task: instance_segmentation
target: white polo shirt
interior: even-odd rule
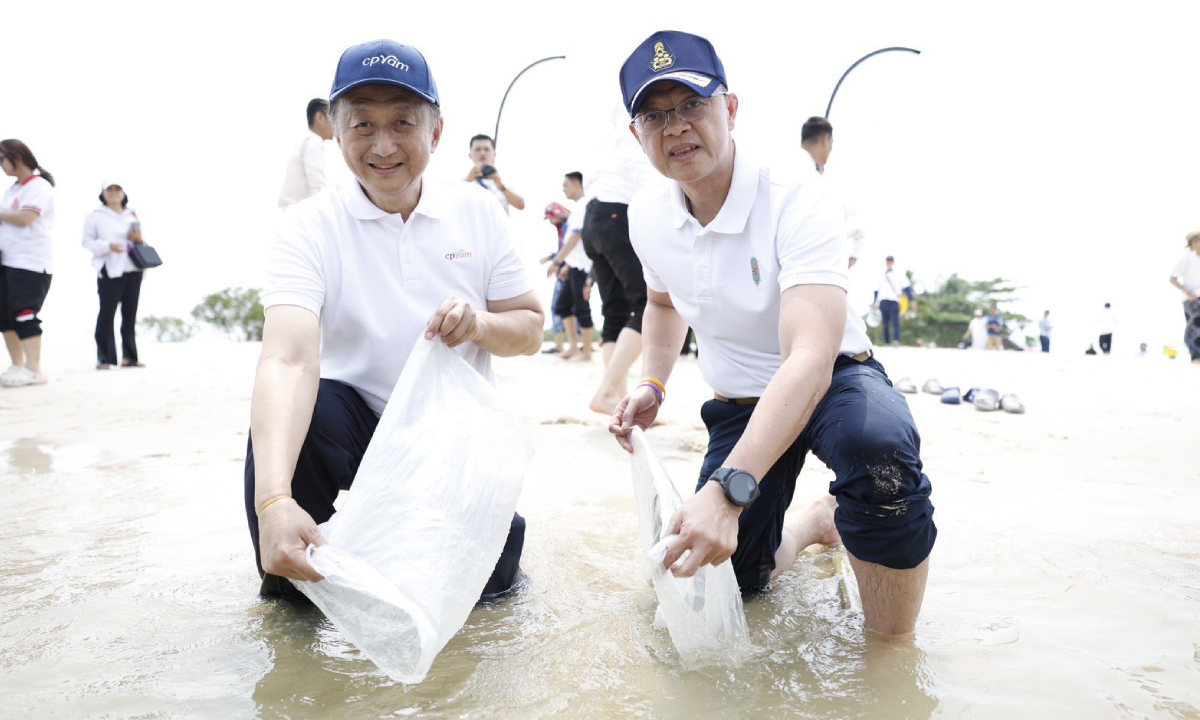
[[[1188,291],[1194,294],[1200,294],[1200,256],[1189,249],[1185,256],[1179,261],[1172,272],[1172,277],[1176,278]]]
[[[93,254],[92,265],[99,277],[102,269],[106,269],[108,277],[112,279],[118,278],[127,273],[142,271],[130,259],[128,250],[132,244],[127,238],[131,224],[138,221],[136,212],[130,208],[124,208],[119,215],[105,204],[88,214],[85,220],[82,245]],[[125,247],[125,252],[114,252],[111,248],[111,243],[122,243]]]
[[[575,205],[566,221],[565,239],[569,240],[573,233],[582,233],[587,203],[591,201],[591,197],[583,197]],[[572,249],[564,259],[566,265],[588,273],[592,268],[592,260],[587,256],[583,246],[582,238],[580,238]]]
[[[54,221],[54,195],[53,186],[39,174],[34,174],[24,181],[15,183],[4,192],[0,205],[6,212],[17,212],[28,209],[39,215],[30,226],[21,227],[8,223],[0,223],[0,262],[3,266],[23,269],[40,273],[53,273],[53,250],[51,233]]]
[[[321,377],[352,385],[376,414],[381,414],[415,342],[438,305],[450,295],[457,295],[479,310],[486,310],[488,301],[508,300],[533,290],[532,282],[509,237],[509,221],[491,195],[473,183],[439,181],[425,175],[420,200],[407,222],[376,207],[353,180],[287,208],[269,253],[263,306],[293,305],[309,309],[321,319]],[[455,350],[487,379],[494,382],[490,353],[471,342]]]
[[[715,392],[734,398],[761,396],[781,365],[779,323],[782,292],[797,285],[816,284],[847,288],[848,247],[842,206],[815,170],[803,174],[802,180],[793,187],[770,181],[768,172],[737,149],[730,193],[716,218],[705,228],[688,212],[682,189],[674,182],[640,192],[629,207],[630,239],[642,263],[648,288],[669,294],[675,307],[697,334],[701,372]],[[852,313],[847,302],[840,354],[855,355],[871,347],[861,318]]]
[[[284,209],[325,189],[328,185],[325,170],[326,153],[324,141],[319,135],[310,130],[301,142],[297,145],[288,158],[283,185],[278,202],[279,206]]]
[[[480,178],[473,182],[492,194],[501,205],[506,215],[510,214],[510,204],[505,194],[494,180],[487,178]]]

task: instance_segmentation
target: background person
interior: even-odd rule
[[[1111,354],[1113,333],[1116,325],[1116,319],[1111,307],[1111,304],[1106,302],[1101,310],[1098,323],[1099,333],[1099,344],[1102,355],[1107,355]]]
[[[989,309],[985,325],[987,333],[987,350],[1003,350],[1003,331],[1005,326],[1005,322],[1003,316],[998,310],[996,305],[992,304]]]
[[[466,177],[466,181],[476,183],[493,194],[501,204],[506,214],[510,213],[510,206],[522,211],[525,206],[524,198],[507,186],[501,178],[499,171],[495,165],[495,157],[496,153],[494,139],[487,135],[477,134],[470,139],[468,156],[473,164]]]
[[[910,283],[906,275],[895,270],[893,256],[888,255],[885,260],[886,268],[875,290],[873,307],[880,309],[882,317],[884,344],[900,345],[901,337],[900,300],[902,294],[907,297],[912,308],[915,312],[915,300]]]
[[[831,123],[824,117],[814,116],[807,119],[801,128],[801,146],[813,158],[818,173],[824,174],[833,148],[833,131]],[[846,222],[847,235],[851,242],[848,268],[853,268],[862,254],[865,244],[865,238],[861,218],[853,206],[843,198],[841,202]]]
[[[96,270],[99,305],[95,334],[97,349],[97,369],[109,369],[118,362],[114,330],[114,318],[119,305],[121,310],[121,327],[122,349],[120,365],[124,367],[144,367],[143,363],[139,362],[135,334],[137,309],[144,272],[135,265],[130,257],[131,244],[143,242],[140,224],[135,211],[128,207],[128,196],[120,183],[105,181],[99,196],[101,206],[85,217],[82,245],[93,254],[92,265]]]
[[[1188,250],[1176,265],[1170,279],[1171,284],[1185,294],[1185,299],[1183,304],[1185,319],[1184,340],[1193,363],[1200,363],[1200,296],[1200,243],[1200,231],[1189,233],[1186,238],[1186,246]]]
[[[1050,352],[1050,340],[1052,328],[1052,324],[1049,318],[1050,310],[1045,310],[1043,317],[1039,321],[1039,339],[1042,352],[1046,353]]]
[[[591,282],[592,261],[587,257],[581,242],[585,213],[578,209],[587,205],[583,198],[583,181],[581,172],[572,172],[564,176],[563,189],[566,196],[576,204],[576,211],[567,219],[564,244],[550,261],[549,275],[556,274],[564,283],[564,288],[555,305],[555,311],[563,317],[568,341],[568,349],[563,355],[564,360],[578,357],[583,361],[591,361],[594,331],[588,292]],[[579,349],[575,345],[576,329],[579,337]]]
[[[553,348],[542,350],[543,354],[553,354],[562,352],[565,333],[565,327],[562,316],[555,309],[564,284],[561,273],[554,276],[554,286],[550,306],[552,316]],[[557,239],[556,251],[540,259],[541,264],[552,262],[557,252],[564,244],[566,228],[566,222],[570,214],[569,210],[558,202],[552,202],[545,208],[544,216],[552,225],[556,231]]]
[[[40,313],[51,283],[53,269],[52,232],[55,217],[53,176],[40,165],[29,148],[18,139],[0,140],[0,167],[7,176],[15,178],[14,184],[7,189],[0,201],[0,326],[12,364],[0,377],[0,385],[8,387],[45,384],[47,378],[41,367],[41,341],[42,331]]]
[[[284,182],[279,199],[279,207],[284,209],[325,189],[328,185],[326,173],[325,141],[333,139],[333,133],[328,114],[328,102],[318,98],[310,101],[306,110],[309,132],[294,149],[287,163]]]
[[[987,324],[981,309],[975,309],[973,318],[970,322],[967,330],[963,337],[964,341],[970,339],[970,350],[984,350],[987,346]]]

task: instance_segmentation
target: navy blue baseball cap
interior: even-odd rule
[[[381,39],[353,46],[347,49],[339,60],[329,99],[331,103],[347,91],[364,84],[390,84],[410,90],[435,105],[440,106],[437,88],[425,58],[416,48],[385,39]]]
[[[639,45],[624,63],[620,72],[620,83],[625,106],[631,116],[635,115],[646,90],[653,84],[664,81],[678,82],[692,89],[701,97],[710,97],[720,85],[728,85],[723,65],[711,43],[703,37],[678,31],[660,31],[653,34]]]

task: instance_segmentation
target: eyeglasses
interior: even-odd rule
[[[729,93],[715,93],[709,98],[694,96],[682,102],[671,110],[653,111],[642,113],[633,118],[630,124],[636,128],[640,134],[653,134],[665,129],[669,121],[669,115],[672,111],[683,121],[690,122],[701,119],[709,113],[712,98]]]

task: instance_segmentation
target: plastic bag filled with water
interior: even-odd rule
[[[663,534],[672,516],[682,505],[681,497],[641,430],[635,427],[632,433],[632,473],[642,541],[645,549],[644,569],[660,601],[655,621],[664,624],[686,670],[716,665],[731,667],[741,664],[752,652],[740,593],[731,563],[727,561],[717,566],[703,566],[692,578],[677,578],[662,565],[670,544],[677,536]]]
[[[345,636],[392,678],[407,684],[422,682],[438,652],[463,626],[489,578],[505,544],[532,449],[530,434],[522,421],[506,407],[495,388],[438,338],[430,342],[420,337],[407,361],[340,510],[319,527],[327,545],[307,548],[310,563],[325,579],[319,583],[295,582]]]

